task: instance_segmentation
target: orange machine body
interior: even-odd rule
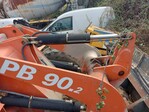
[[[115,49],[115,58],[113,61],[111,57],[112,56],[100,57],[97,59],[104,62],[108,58],[112,64],[105,66],[97,66],[93,68],[93,72],[87,75],[88,74],[79,73],[61,69],[53,66],[49,64],[51,66],[42,65],[42,62],[50,63],[34,45],[28,46],[25,49],[25,55],[27,60],[24,60],[23,61],[21,47],[22,49],[24,38],[21,37],[28,35],[31,35],[37,31],[31,28],[23,27],[19,29],[14,26],[10,26],[5,28],[0,28],[0,33],[5,33],[8,39],[0,43],[0,52],[1,50],[0,57],[0,90],[5,90],[19,93],[31,96],[42,97],[46,97],[46,89],[51,90],[59,92],[72,98],[79,101],[87,106],[87,112],[126,112],[126,105],[122,97],[113,85],[110,84],[111,81],[117,81],[115,80],[125,79],[129,73],[131,65],[131,63],[134,47],[135,38],[135,34],[132,33],[132,39],[128,41],[128,46],[122,46],[117,52]],[[99,110],[97,109],[97,105],[102,101],[101,97],[97,91],[104,88],[110,92],[106,93],[104,91],[102,95],[106,97],[105,101],[105,106]],[[4,108],[6,112],[7,111],[11,112],[20,111],[28,111],[28,109],[12,107],[11,108],[6,106],[5,105],[3,109],[3,104],[0,105],[2,112]],[[42,110],[32,110],[35,111],[44,111]]]

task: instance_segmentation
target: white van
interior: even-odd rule
[[[95,7],[93,8],[89,8],[76,10],[67,12],[61,15],[54,21],[43,29],[42,31],[48,31],[60,33],[65,33],[67,32],[72,33],[77,33],[84,32],[89,25],[92,24],[99,27],[103,27],[107,25],[108,21],[113,19],[115,18],[113,8],[109,7]]]

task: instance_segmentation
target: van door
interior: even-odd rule
[[[73,20],[72,15],[71,17],[67,17],[60,19],[53,23],[50,27],[45,30],[48,31],[55,33],[62,33],[71,32],[73,29]]]

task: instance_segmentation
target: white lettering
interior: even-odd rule
[[[55,85],[58,81],[59,80],[59,77],[56,74],[47,74],[45,77],[45,78],[44,78],[46,81],[42,81],[42,84],[46,85],[46,86],[52,86]],[[46,82],[46,81],[48,81]]]
[[[31,66],[26,65],[20,66],[19,63],[13,62],[15,61],[5,60],[0,69],[0,74],[6,74],[7,71],[9,71],[13,73],[13,72],[17,74],[16,77],[17,78],[24,80],[32,80],[34,78],[34,74],[36,74],[37,70],[37,69]],[[44,76],[44,81],[40,82],[41,83],[46,86],[58,86],[56,87],[62,90],[69,90],[67,91],[72,92],[78,94],[83,91],[83,88],[81,87],[77,87],[77,89],[73,88],[70,87],[73,85],[73,79],[69,77],[59,77],[57,74],[51,73],[48,74]],[[8,74],[11,75],[11,74],[12,73]]]
[[[36,73],[36,69],[30,66],[24,65],[23,65],[21,69],[17,75],[16,77],[22,79],[28,80],[32,80],[33,79],[33,75]]]
[[[4,73],[8,70],[9,71],[15,71],[19,70],[19,68],[20,66],[15,62],[7,60],[5,60],[1,68],[0,69],[0,73],[2,74],[6,74]]]
[[[69,77],[65,77],[61,79],[59,81],[57,85],[59,89],[59,88],[64,90],[64,89],[68,89],[69,87],[71,87],[72,84],[73,84],[73,80],[70,78]],[[66,85],[63,85],[64,84],[64,82],[67,82]],[[63,86],[62,85],[63,85]]]
[[[68,77],[64,77],[60,79],[58,75],[56,74],[47,74],[44,79],[46,80],[41,82],[43,83],[42,84],[46,85],[47,86],[51,86],[58,85],[56,86],[60,89],[64,89],[63,90],[67,89],[72,86],[73,82],[73,80],[72,79]]]

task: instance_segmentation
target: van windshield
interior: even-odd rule
[[[66,17],[68,18],[64,18],[57,21],[51,26],[46,30],[48,31],[56,32],[61,31],[72,30],[72,17]]]

